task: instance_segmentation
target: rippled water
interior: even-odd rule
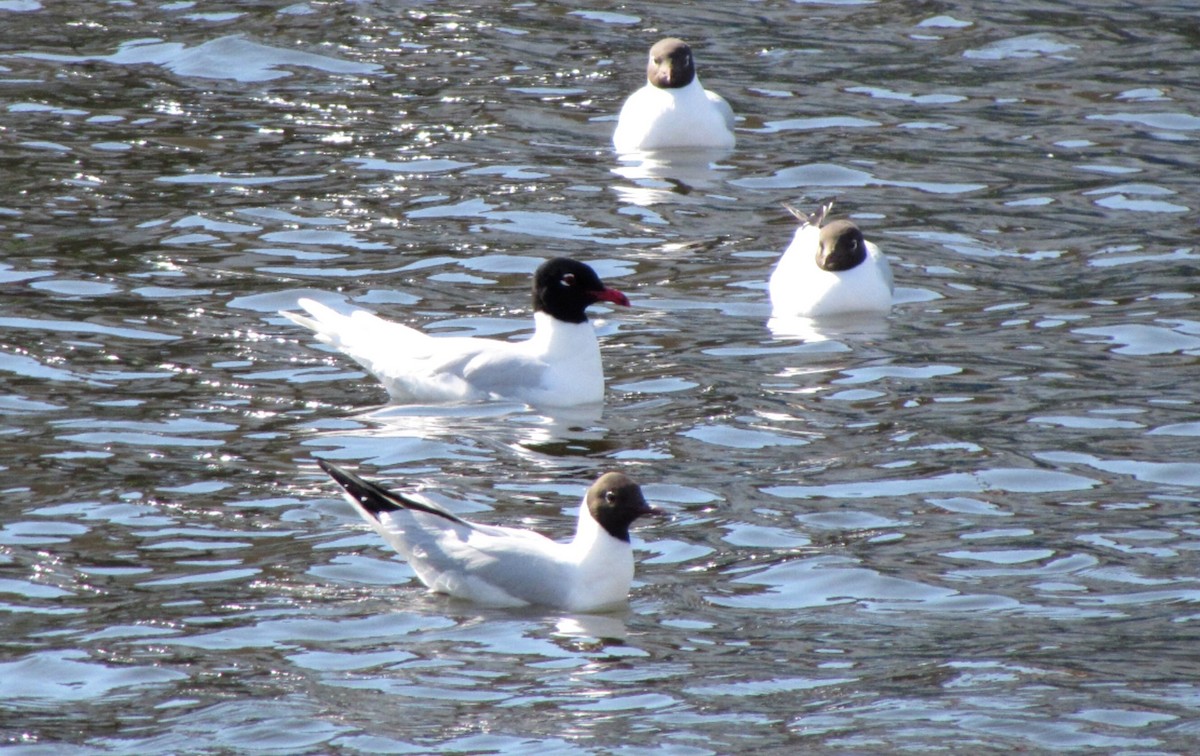
[[[1125,4],[677,3],[656,6],[475,3],[469,12],[434,3],[58,3],[0,0],[0,377],[0,618],[0,740],[16,753],[647,752],[980,750],[1190,752],[1200,732],[1200,568],[1197,265],[1200,112],[1194,10]],[[628,611],[596,616],[481,609],[427,593],[335,494],[312,460],[337,459],[387,483],[425,490],[462,513],[566,536],[577,497],[598,471],[620,465],[675,516],[639,527],[638,577]],[[586,259],[636,307],[599,315],[610,388],[602,415],[547,417],[521,406],[391,407],[375,383],[276,314],[302,296],[353,302],[431,330],[518,336],[528,330],[527,273],[557,253]],[[901,303],[886,321],[768,327],[765,279],[795,227],[782,202],[811,207],[832,196],[893,259]],[[695,43],[702,78],[742,115],[736,151],[669,165],[619,163],[607,147],[617,108],[639,81],[646,47],[670,33]]]

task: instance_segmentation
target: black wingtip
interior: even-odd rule
[[[325,460],[319,459],[317,464],[328,474],[356,501],[371,515],[376,516],[381,512],[395,511],[403,508],[401,504],[397,502],[392,494],[376,484],[371,483],[352,473]]]
[[[403,509],[410,509],[436,515],[461,524],[470,524],[453,514],[433,505],[413,500],[384,488],[325,460],[317,459],[318,465],[328,474],[369,514],[377,519],[380,513],[392,512]]]

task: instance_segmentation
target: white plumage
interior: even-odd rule
[[[337,348],[378,378],[395,401],[457,402],[490,399],[510,399],[538,406],[568,406],[603,402],[604,378],[597,337],[583,310],[597,300],[628,306],[628,300],[622,292],[606,287],[588,265],[565,258],[556,258],[542,264],[534,275],[534,333],[528,340],[513,342],[474,337],[436,337],[399,323],[387,321],[363,309],[344,314],[311,299],[298,300],[306,314],[282,312],[288,319],[315,332],[317,339]]]
[[[816,317],[853,313],[886,313],[892,308],[894,288],[893,276],[887,259],[875,244],[866,241],[858,227],[850,221],[840,220],[825,224],[825,217],[832,206],[831,202],[812,216],[806,216],[791,208],[787,208],[802,221],[791,243],[780,258],[769,280],[769,293],[774,317]]]
[[[661,41],[651,48],[647,72],[647,83],[628,97],[621,109],[613,138],[614,148],[620,153],[689,149],[730,149],[735,145],[734,114],[731,107],[720,95],[704,89],[696,73],[690,47],[680,40],[669,38]]]
[[[320,464],[342,488],[344,496],[368,523],[410,564],[420,581],[432,591],[491,606],[543,605],[571,611],[592,611],[614,607],[626,602],[635,569],[628,526],[640,516],[659,513],[645,501],[639,486],[622,473],[605,473],[591,486],[581,502],[576,534],[570,542],[556,542],[530,530],[479,524],[460,518],[437,506],[396,494],[322,460]]]

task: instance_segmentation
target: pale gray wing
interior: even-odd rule
[[[462,377],[478,390],[494,394],[510,395],[516,390],[527,390],[536,389],[542,386],[547,367],[545,363],[522,354],[503,353],[497,350],[490,350],[479,354],[462,366]]]
[[[723,117],[728,128],[733,132],[735,125],[736,117],[729,103],[720,95],[707,89],[705,92],[708,98],[716,107]]]
[[[877,246],[870,242],[866,242],[871,255],[878,261],[878,267],[888,286],[889,290],[894,293],[895,289],[894,276],[888,259]]]
[[[377,363],[372,371],[383,378],[395,381],[417,396],[460,394],[463,398],[497,396],[510,396],[541,387],[545,369],[545,364],[513,352],[509,344],[492,342],[476,338],[443,337],[429,340],[438,345],[420,360],[406,360],[403,351],[390,356],[386,362]]]
[[[383,514],[378,521],[378,530],[407,560],[427,586],[458,582],[482,581],[514,598],[530,603],[555,606],[565,604],[572,586],[570,566],[558,556],[561,546],[534,532],[465,522],[455,523],[435,514],[403,510]]]

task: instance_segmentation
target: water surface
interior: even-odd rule
[[[0,3],[0,155],[8,181],[0,191],[0,598],[6,642],[0,661],[0,739],[16,753],[647,752],[994,750],[1188,753],[1197,739],[1200,445],[1195,379],[1200,348],[1195,286],[1200,115],[1191,9],[1102,4],[681,3],[653,8],[480,3],[467,12],[432,3]],[[627,610],[600,616],[482,609],[428,594],[346,506],[313,461],[321,456],[428,495],[469,516],[568,535],[577,498],[601,470],[622,467],[673,517],[637,527],[638,578]],[[435,332],[518,338],[529,332],[528,273],[551,254],[583,258],[634,301],[630,311],[595,308],[610,385],[604,411],[552,417],[519,405],[395,408],[375,382],[276,314],[303,296],[356,304]],[[783,203],[811,209],[829,197],[892,257],[900,303],[887,319],[820,324],[768,323],[765,280],[795,226]],[[640,83],[644,50],[668,33],[693,41],[703,79],[741,114],[736,151],[662,164],[617,160],[608,142],[621,99]]]

